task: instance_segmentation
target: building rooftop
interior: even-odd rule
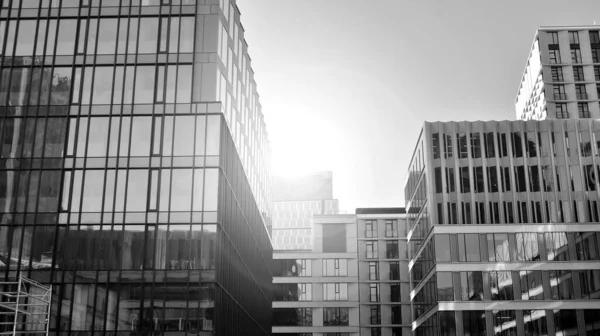
[[[405,214],[406,212],[405,208],[403,207],[388,207],[384,208],[357,208],[355,213],[358,214]]]

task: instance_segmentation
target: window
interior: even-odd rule
[[[567,109],[567,104],[563,103],[557,103],[556,105],[555,103],[556,117],[558,119],[568,119],[569,117],[569,115]]]
[[[490,166],[492,167],[487,167],[487,172],[488,180],[487,178],[488,184],[488,192],[492,193],[497,192],[498,192],[498,187],[497,168],[494,166]]]
[[[588,99],[587,95],[586,88],[585,84],[576,84],[575,87],[577,100],[584,100]]]
[[[481,145],[480,134],[478,133],[471,133],[470,136],[470,140],[471,148],[472,158],[481,158]]]
[[[369,285],[370,297],[370,302],[379,302],[379,284],[371,284]]]
[[[491,158],[495,157],[494,137],[494,133],[493,132],[489,132],[484,134],[484,143],[486,154],[486,158]]]
[[[454,168],[446,168],[446,192],[448,193],[455,192],[455,187],[454,172]]]
[[[579,117],[582,118],[590,118],[590,113],[588,103],[578,103],[578,109]]]
[[[365,237],[368,238],[376,238],[377,236],[377,221],[375,220],[366,220],[365,223]]]
[[[323,253],[340,252],[346,252],[346,225],[342,224],[330,224],[326,225],[323,225]]]
[[[439,136],[439,133],[436,133],[432,134],[432,146],[433,158],[436,159],[440,158]]]
[[[579,35],[577,31],[569,31],[569,43],[572,44],[579,44]]]
[[[347,259],[323,259],[323,276],[347,276],[348,272],[347,271]]]
[[[461,193],[466,193],[470,192],[469,169],[468,167],[460,167],[459,174],[460,172]]]
[[[474,192],[477,193],[481,193],[485,192],[484,189],[484,184],[483,167],[479,166],[480,167],[474,167],[473,171],[474,183]]]
[[[581,53],[580,49],[571,49],[571,59],[574,64],[582,63],[581,54]]]
[[[399,258],[399,254],[398,243],[397,241],[386,241],[386,258],[391,259]]]
[[[323,297],[325,301],[343,301],[348,300],[347,291],[347,283],[324,283],[323,286]]]
[[[566,100],[566,97],[564,85],[553,85],[553,92],[554,100]]]
[[[369,280],[378,280],[379,278],[379,271],[378,262],[369,262]]]
[[[563,76],[562,67],[551,67],[551,71],[552,81],[555,82],[563,82],[564,80]]]
[[[594,66],[594,71],[595,81],[600,81],[600,66]]]
[[[551,44],[559,44],[558,33],[559,32],[551,32],[547,33],[550,35]]]
[[[579,66],[574,66],[573,69],[574,80],[577,81],[583,81],[585,80],[584,77],[583,67]]]
[[[390,262],[390,277],[389,275],[390,280],[400,280],[400,275],[399,262]]]
[[[366,244],[366,258],[369,259],[376,259],[378,258],[378,254],[377,241],[367,241]]]
[[[401,310],[401,306],[397,305],[393,305],[391,306],[392,314],[392,324],[402,324],[402,317]],[[398,336],[402,335],[400,334],[398,334]]]
[[[312,284],[298,284],[298,301],[312,301]]]
[[[398,224],[397,220],[386,220],[385,223],[386,226],[385,231],[385,236],[389,238],[390,237],[398,237]]]
[[[599,32],[597,31],[591,31],[589,32],[590,42],[593,44],[600,44],[600,39]]]
[[[400,284],[396,284],[398,283],[394,284],[391,284],[390,287],[390,302],[400,302],[401,295],[400,290]]]
[[[592,51],[592,59],[593,63],[600,63],[600,49],[596,48],[593,48]]]
[[[341,326],[345,326],[349,325],[349,308],[323,308],[323,326],[333,326],[337,325]]]
[[[379,324],[381,324],[381,313],[380,306],[378,305],[373,305],[371,306],[370,307],[370,324],[374,325]]]
[[[553,64],[560,64],[561,62],[560,54],[560,50],[549,50],[549,55],[550,63]]]
[[[273,310],[273,326],[312,326],[312,308],[279,308]]]
[[[444,158],[447,159],[453,157],[452,140],[452,139],[450,135],[445,135],[443,139],[444,139]]]
[[[458,145],[459,154],[459,158],[468,158],[467,135],[463,133],[459,134],[456,134]]]

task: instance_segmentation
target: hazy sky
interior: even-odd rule
[[[596,19],[600,26],[600,1],[548,0],[307,0],[237,0],[253,67],[273,152],[273,173],[298,174],[304,171],[333,170],[334,196],[340,200],[340,207],[350,213],[357,207],[373,207],[404,206],[403,186],[408,164],[423,122],[441,120],[502,120],[515,118],[514,101],[535,31],[541,25],[592,25]]]

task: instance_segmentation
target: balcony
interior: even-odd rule
[[[588,97],[587,93],[578,93],[576,94],[577,100],[587,100],[588,98]]]
[[[562,93],[554,93],[554,100],[567,100],[567,98],[566,94]]]

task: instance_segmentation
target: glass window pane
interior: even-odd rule
[[[221,116],[209,115],[207,118],[207,129],[206,134],[207,132],[206,143],[206,155],[219,155],[220,143],[220,134]]]
[[[61,19],[59,25],[57,42],[56,51],[56,55],[74,55],[75,40],[76,41],[75,37],[77,30],[77,20],[73,19]]]
[[[101,18],[100,23],[100,27],[98,39],[98,54],[114,54],[116,45],[116,37],[118,25],[118,19]]]
[[[52,105],[68,105],[71,86],[72,68],[54,67],[54,74],[52,77],[52,81],[50,103]]]
[[[204,207],[204,211],[217,211],[218,193],[218,179],[219,175],[218,173],[218,169],[205,169],[205,180]]]
[[[123,96],[123,85],[124,69],[126,69],[122,66],[118,66],[115,68],[114,83],[114,87],[113,104],[120,104]]]
[[[170,27],[169,52],[170,53],[177,53],[178,46],[179,24],[179,18],[177,17],[171,17]]]
[[[169,209],[170,183],[171,185],[171,170],[164,169],[166,170],[162,170],[160,183],[161,185],[159,193],[160,194],[160,198],[159,211],[168,211]]]
[[[19,25],[19,29],[17,39],[17,43],[15,52],[15,56],[29,56],[33,55],[33,50],[35,38],[36,26],[36,20],[20,20]],[[16,20],[12,22],[16,24]]]
[[[97,67],[95,72],[93,90],[93,104],[110,104],[111,100],[112,89],[113,81],[113,67]]]
[[[104,183],[104,170],[87,170],[85,173],[85,181],[83,193],[82,207],[81,212],[100,212],[102,208],[102,199]]]
[[[192,176],[192,169],[175,169],[173,171],[171,191],[171,211],[190,211],[191,209]]]
[[[155,66],[139,66],[137,69],[137,75],[135,85],[135,103],[153,103],[154,96],[155,74]]]
[[[95,53],[96,47],[97,32],[98,20],[96,19],[90,19],[88,25],[87,47],[86,53],[89,55]]]
[[[195,30],[194,25],[194,21],[195,17],[182,17],[181,20],[180,43],[179,52],[184,53],[188,53],[193,52],[193,43],[194,43],[193,39]],[[199,34],[203,34],[200,31]]]
[[[87,157],[103,157],[107,155],[107,147],[109,122],[109,118],[100,118],[96,117],[90,119],[90,124],[88,150]]]
[[[127,194],[127,211],[145,211],[146,209],[147,192],[148,182],[148,170],[129,170],[129,176]]]
[[[154,17],[155,18],[143,18],[140,20],[139,43],[139,48],[138,53],[157,53],[158,33],[158,18]]]
[[[202,211],[203,197],[204,173],[204,169],[195,169],[194,176],[193,202],[193,211]]]
[[[131,147],[130,156],[150,156],[150,147],[152,127],[152,117],[133,117],[133,123],[131,137]]]
[[[192,65],[180,65],[179,67],[177,83],[177,103],[191,103],[192,79]]]
[[[194,151],[193,147],[194,143],[189,140],[194,138],[194,128],[195,124],[194,120],[194,116],[177,116],[175,122],[174,140],[173,153],[174,156],[192,156]]]

